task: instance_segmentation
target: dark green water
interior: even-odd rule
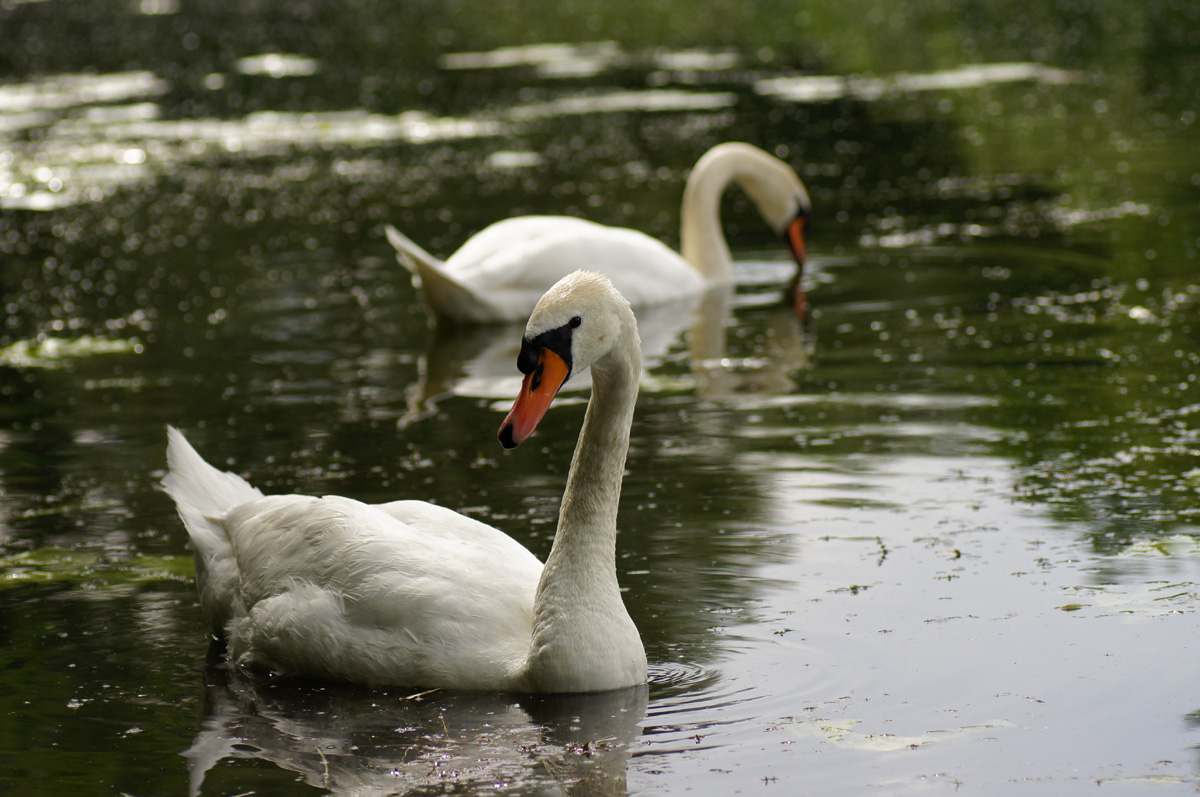
[[[1002,2],[785,4],[451,3],[0,2],[0,792],[7,794],[713,794],[953,794],[1194,793],[1200,784],[1200,694],[1195,679],[1200,626],[1200,124],[1200,12],[1189,2],[1057,2],[1016,14]],[[723,140],[750,140],[794,164],[814,197],[810,276],[817,340],[809,351],[774,307],[788,257],[740,194],[727,197],[725,220],[739,287],[730,316],[666,319],[642,385],[621,509],[618,568],[652,665],[650,689],[596,698],[544,699],[374,691],[229,674],[207,645],[183,529],[157,483],[164,469],[165,424],[180,426],[207,457],[270,492],[335,492],[371,501],[414,496],[466,511],[546,554],[586,392],[556,406],[530,446],[504,453],[494,435],[514,390],[520,328],[435,333],[381,233],[390,222],[442,257],[492,220],[525,213],[569,214],[637,228],[677,245],[682,180],[701,153]],[[688,345],[725,324],[724,351]]]

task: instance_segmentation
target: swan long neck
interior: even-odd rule
[[[629,443],[631,423],[637,396],[641,354],[636,334],[630,335],[627,330],[619,347],[592,365],[592,393],[571,465],[562,501],[555,541],[547,561],[547,569],[584,567],[611,577],[615,586],[615,545],[617,512]],[[595,564],[595,558],[603,558],[604,568]],[[548,578],[544,575],[539,590],[544,589]]]
[[[613,350],[592,365],[592,394],[569,471],[555,538],[536,591],[529,668],[530,681],[540,690],[555,686],[570,692],[612,688],[593,673],[613,669],[612,665],[598,666],[618,640],[632,636],[634,666],[646,667],[636,630],[623,604],[616,573],[616,519],[641,368],[641,349],[631,311],[622,336]]]
[[[681,207],[681,256],[710,282],[732,282],[732,256],[725,238],[720,217],[720,203],[725,189],[734,178],[729,159],[704,157],[700,160],[688,178]]]
[[[807,194],[799,178],[787,164],[757,148],[740,142],[729,142],[710,149],[697,163],[687,181],[681,211],[681,253],[684,259],[701,273],[711,283],[729,283],[733,282],[732,257],[724,235],[720,217],[721,197],[730,183],[735,183],[750,196],[765,221],[781,236],[802,205],[808,207]]]

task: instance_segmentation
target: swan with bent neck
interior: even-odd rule
[[[429,311],[437,318],[473,323],[519,321],[527,318],[542,293],[565,275],[578,269],[601,269],[629,302],[638,307],[694,299],[711,286],[733,283],[732,257],[720,223],[720,200],[727,187],[735,183],[750,196],[766,223],[783,239],[802,273],[805,261],[805,232],[811,205],[806,188],[793,169],[783,161],[745,142],[727,142],[714,147],[701,157],[687,179],[681,209],[681,254],[642,232],[561,216],[525,216],[498,221],[475,235],[443,263],[390,225],[385,230],[401,264],[409,269]],[[795,305],[802,309],[804,296],[796,287]]]
[[[615,568],[616,516],[640,372],[641,352],[636,322],[630,306],[604,275],[577,271],[555,284],[537,304],[526,327],[517,367],[525,374],[522,388],[498,435],[503,446],[513,449],[532,434],[564,381],[576,370],[591,369],[593,390],[569,472],[553,545],[544,566],[527,549],[499,530],[445,508],[417,500],[370,505],[344,497],[266,496],[239,477],[207,464],[176,429],[168,429],[168,471],[162,487],[174,499],[194,549],[200,602],[214,634],[225,639],[231,664],[279,673],[375,684],[519,692],[598,692],[645,683],[648,668],[640,636],[622,601]]]

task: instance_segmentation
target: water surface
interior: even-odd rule
[[[1196,9],[1172,3],[1048,6],[1017,21],[1003,3],[845,4],[801,12],[782,4],[718,4],[705,16],[677,4],[439,5],[417,9],[370,2],[261,9],[163,1],[80,3],[0,3],[0,472],[0,787],[7,794],[866,793],[1194,793],[1200,783],[1200,699],[1194,679],[1200,601],[1199,150],[1194,91],[1200,72]],[[487,223],[518,213],[563,213],[637,228],[676,245],[682,180],[701,153],[722,140],[750,140],[794,164],[814,197],[809,279],[816,338],[804,339],[777,303],[789,258],[743,197],[731,192],[724,210],[738,281],[736,293],[694,315],[643,314],[647,359],[621,506],[618,570],[652,665],[650,686],[603,696],[539,698],[362,689],[230,673],[204,635],[184,530],[157,484],[163,473],[166,423],[182,427],[204,455],[270,492],[336,492],[370,501],[420,496],[492,523],[546,555],[587,386],[564,393],[530,445],[504,453],[493,437],[515,387],[520,329],[434,330],[381,234],[390,222],[442,257]]]

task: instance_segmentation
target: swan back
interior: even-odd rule
[[[615,286],[631,303],[641,306],[660,304],[683,295],[699,294],[704,282],[688,263],[662,243],[636,230],[605,226],[577,218],[545,216],[510,218],[493,224],[473,236],[444,263],[439,262],[393,227],[385,229],[401,263],[414,273],[414,279],[428,305],[441,317],[466,322],[525,322],[547,289],[566,275],[582,268],[603,268]]]

